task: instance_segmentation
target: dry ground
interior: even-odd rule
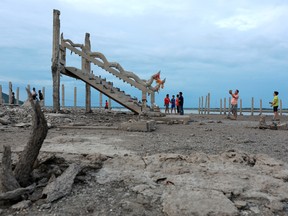
[[[122,122],[131,119],[138,119],[139,117],[127,113],[97,112],[86,114],[82,111],[73,112],[67,111],[64,116],[51,114],[46,112],[48,120],[54,126],[50,129],[42,147],[42,154],[49,153],[71,160],[98,153],[111,157],[123,157],[134,155],[145,157],[157,154],[166,154],[170,153],[182,155],[188,155],[201,152],[211,155],[220,154],[228,150],[235,149],[252,154],[266,154],[274,158],[288,163],[288,135],[286,130],[261,130],[257,128],[259,116],[240,116],[237,121],[229,120],[225,116],[215,115],[191,115],[189,124],[171,124],[175,116],[168,116],[165,121],[161,120],[154,132],[130,132],[112,129]],[[90,170],[83,181],[76,182],[70,195],[48,206],[43,206],[41,202],[35,202],[28,210],[16,211],[7,208],[2,210],[3,215],[9,214],[14,215],[138,215],[163,215],[161,204],[159,200],[150,200],[132,191],[130,186],[124,181],[113,181],[106,184],[99,184],[96,179],[97,170]],[[21,151],[26,143],[30,132],[31,127],[14,127],[12,125],[0,126],[0,153],[3,149],[3,145],[11,145],[13,153]],[[81,123],[88,125],[105,126],[106,129],[78,129],[72,129],[58,128],[72,123]],[[132,204],[128,207],[122,204],[123,197],[127,197],[131,200],[137,200],[138,205]],[[12,123],[18,123],[22,120],[17,117],[17,110],[10,117]],[[288,122],[287,116],[282,116],[280,122]],[[271,117],[267,117],[268,124]]]

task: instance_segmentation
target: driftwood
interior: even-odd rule
[[[34,102],[31,94],[29,90],[26,88],[29,98],[33,112],[33,119],[32,132],[29,139],[27,144],[21,154],[18,162],[15,167],[14,174],[17,180],[21,186],[25,186],[29,185],[30,176],[32,171],[33,171],[33,166],[38,156],[41,147],[43,142],[46,137],[48,130],[47,123],[44,115],[38,102],[38,101]]]
[[[66,169],[64,173],[58,177],[44,188],[42,193],[43,197],[46,197],[46,201],[48,202],[52,202],[58,199],[63,197],[71,192],[73,183],[76,176],[82,169],[83,168],[81,165],[77,164],[73,163],[75,164],[72,164]]]
[[[15,177],[13,174],[12,168],[11,153],[11,147],[9,146],[5,146],[4,144],[4,150],[2,160],[2,165],[0,171],[1,176],[0,177],[1,186],[0,189],[1,189],[0,192],[5,192],[14,190],[20,187],[20,186]]]
[[[12,191],[9,191],[5,193],[0,194],[0,201],[9,200],[13,200],[18,199],[23,195],[28,193],[32,193],[35,189],[36,188],[36,184],[35,183],[25,188],[18,188]]]

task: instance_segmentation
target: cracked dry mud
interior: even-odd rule
[[[51,203],[45,203],[44,199],[29,203],[28,208],[17,209],[1,207],[0,215],[52,215],[176,215],[288,215],[288,159],[287,130],[263,130],[257,129],[259,116],[240,116],[238,121],[231,121],[220,115],[212,115],[206,116],[192,115],[189,124],[157,124],[157,130],[149,133],[132,132],[110,129],[67,129],[58,127],[71,124],[112,127],[117,127],[120,123],[132,119],[136,120],[140,118],[129,113],[96,111],[86,115],[83,110],[74,111],[68,110],[62,114],[53,114],[46,110],[45,114],[51,128],[41,150],[40,158],[52,154],[65,159],[68,164],[77,161],[94,164],[101,154],[104,159],[100,168],[87,170],[84,175],[79,175],[75,180],[71,194]],[[11,123],[7,125],[0,126],[0,153],[4,144],[11,144],[13,153],[13,160],[17,161],[17,152],[21,151],[26,143],[30,132],[30,127],[13,127],[17,123],[28,124],[30,119],[29,111],[21,108],[9,109],[1,110]],[[288,118],[284,115],[280,121],[287,122]]]

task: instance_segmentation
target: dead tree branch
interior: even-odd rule
[[[47,202],[53,202],[53,201],[63,197],[71,192],[73,183],[76,176],[82,169],[83,168],[81,165],[77,164],[73,163],[75,164],[72,164],[66,169],[64,173],[58,177],[53,181],[46,186],[43,191],[42,194],[46,196],[47,198],[46,197]]]
[[[20,186],[13,174],[12,170],[11,153],[11,147],[9,146],[4,145],[4,150],[2,160],[2,164],[0,172],[1,173],[0,180],[1,183],[0,192],[5,192],[14,190],[20,187]]]
[[[15,167],[14,174],[17,180],[21,186],[25,186],[29,185],[30,176],[33,169],[33,166],[38,156],[40,150],[42,146],[43,142],[46,137],[48,130],[47,123],[44,115],[38,102],[39,101],[34,102],[31,94],[29,90],[26,88],[27,93],[29,97],[29,101],[30,101],[33,112],[33,119],[32,132],[29,139],[27,144],[21,154],[18,162]]]
[[[29,186],[25,188],[18,188],[14,190],[10,191],[9,191],[5,193],[0,194],[0,201],[9,200],[13,200],[18,199],[23,195],[28,193],[32,193],[35,189],[36,188],[36,184],[34,182],[34,184]]]

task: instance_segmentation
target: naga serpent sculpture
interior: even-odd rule
[[[140,79],[137,75],[132,72],[124,70],[122,66],[119,63],[115,62],[109,62],[106,57],[102,53],[98,52],[86,52],[89,56],[95,59],[100,59],[102,62],[103,66],[99,66],[106,70],[110,69],[108,68],[113,68],[117,70],[121,75],[123,75],[128,78],[131,79],[154,92],[159,92],[160,88],[164,89],[164,84],[166,80],[166,78],[162,80],[160,78],[160,71],[153,75],[151,77],[149,80],[144,80]],[[85,46],[82,44],[75,44],[69,39],[63,39],[63,35],[61,33],[61,38],[63,42],[68,43],[75,48],[78,47],[85,51]],[[154,80],[156,81],[156,86],[153,87],[151,86]]]

